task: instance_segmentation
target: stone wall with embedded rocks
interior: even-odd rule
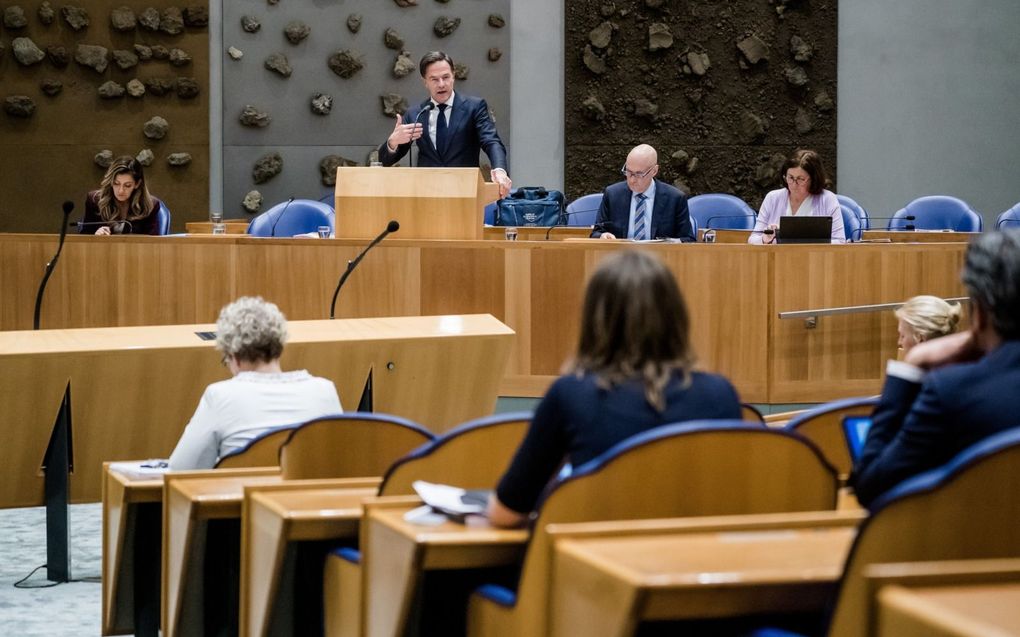
[[[206,0],[146,0],[140,3],[129,0],[3,0],[0,4],[0,194],[0,232],[58,232],[63,200],[73,200],[77,207],[71,219],[80,218],[87,190],[96,189],[113,156],[136,155],[145,163],[150,192],[165,200],[173,215],[173,230],[182,230],[186,219],[205,217],[208,211],[209,104],[208,93],[208,5]]]
[[[740,196],[756,210],[766,192],[779,186],[778,165],[796,147],[814,148],[822,154],[833,182],[836,174],[836,122],[837,0],[739,0],[734,2],[655,0],[566,0],[565,75],[565,175],[568,200],[601,189],[622,178],[619,171],[630,148],[640,143],[651,143],[659,152],[660,178],[692,193],[727,192]]]
[[[228,218],[261,212],[290,197],[317,199],[331,194],[338,163],[368,164],[370,153],[390,135],[395,114],[428,97],[416,66],[423,53],[438,49],[448,52],[457,64],[457,92],[486,98],[505,144],[509,142],[510,0],[474,0],[467,2],[436,0],[352,0],[341,3],[276,3],[263,1],[223,2],[223,209]],[[510,149],[511,173],[514,151]]]

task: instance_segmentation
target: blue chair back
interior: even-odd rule
[[[166,235],[170,234],[171,220],[171,214],[165,203],[161,200],[159,200],[159,208],[157,212],[157,219],[158,235]]]
[[[848,477],[852,469],[853,462],[847,444],[842,425],[843,419],[848,416],[869,416],[878,402],[878,397],[856,397],[838,400],[823,404],[792,418],[783,428],[789,431],[794,432],[806,438],[816,445],[831,465],[836,468],[842,480]]]
[[[841,203],[840,206],[842,215],[845,239],[849,242],[853,241],[860,240],[862,232],[864,228],[860,219],[854,211],[848,206]]]
[[[277,204],[265,212],[252,219],[248,228],[248,235],[263,237],[287,237],[316,231],[319,226],[329,226],[332,232],[335,228],[335,216],[332,206],[318,201],[303,199],[296,199]]]
[[[598,211],[601,205],[603,197],[602,193],[587,194],[575,200],[566,206],[567,221],[567,225],[572,226],[593,226],[597,218]]]
[[[888,223],[888,230],[904,229],[908,225],[914,225],[916,229],[933,230],[949,230],[961,232],[981,232],[983,223],[981,216],[971,209],[967,203],[955,197],[939,195],[921,197],[910,202],[906,207],[898,211]],[[912,222],[902,218],[911,215],[915,217]]]
[[[496,211],[498,206],[498,202],[493,202],[484,206],[483,219],[483,223],[490,226],[495,224],[495,219]]]
[[[1020,227],[1020,203],[1017,203],[1016,205],[1000,214],[996,220],[995,229],[1010,228],[1016,228]]]
[[[840,204],[846,206],[855,213],[860,222],[861,229],[870,229],[870,217],[868,212],[853,199],[845,195],[837,194],[836,196]],[[843,226],[847,226],[845,222]]]
[[[991,436],[961,452],[947,464],[905,481],[872,503],[870,517],[862,524],[847,558],[828,635],[867,635],[872,594],[865,572],[871,564],[929,561],[1010,558],[1020,557],[1020,491],[1020,427]]]
[[[724,193],[708,193],[688,198],[688,206],[692,222],[707,229],[735,229],[750,230],[754,228],[756,216],[754,210],[743,200],[733,195]]]

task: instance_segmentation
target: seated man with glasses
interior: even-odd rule
[[[767,193],[762,203],[753,232],[749,235],[748,243],[766,244],[775,242],[780,217],[793,215],[804,216],[817,216],[826,215],[832,218],[831,243],[845,243],[845,236],[841,208],[835,194],[824,188],[829,184],[819,155],[814,150],[798,150],[785,163],[780,177],[784,187]]]
[[[621,171],[626,180],[611,185],[605,189],[595,225],[591,236],[606,239],[616,239],[649,240],[663,238],[672,238],[687,242],[695,240],[686,198],[680,190],[655,178],[658,172],[657,153],[651,145],[643,144],[631,150]]]
[[[211,469],[220,457],[243,447],[253,439],[273,428],[300,424],[309,420],[341,413],[342,409],[334,383],[327,379],[312,376],[305,370],[283,372],[280,361],[287,334],[286,319],[276,305],[257,297],[243,297],[221,309],[216,326],[216,347],[222,354],[222,361],[233,377],[209,385],[169,460],[170,470]]]

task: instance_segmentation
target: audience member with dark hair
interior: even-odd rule
[[[158,213],[160,201],[149,193],[141,163],[131,156],[122,156],[115,159],[108,169],[101,183],[100,189],[88,192],[80,233],[100,235],[121,234],[159,234]]]
[[[835,194],[825,189],[829,184],[820,156],[814,150],[796,150],[784,165],[781,175],[783,187],[766,194],[757,217],[756,225],[748,240],[749,243],[774,243],[781,216],[828,216],[832,218],[831,243],[845,243],[845,237],[841,209]],[[771,234],[763,233],[771,229]]]
[[[1020,229],[979,235],[968,247],[962,277],[970,298],[971,313],[969,330],[920,343],[909,351],[903,361],[889,361],[883,393],[873,415],[873,422],[853,479],[858,500],[866,505],[905,479],[941,465],[972,444],[1000,431],[1020,426],[1020,312]]]
[[[286,338],[286,320],[276,305],[257,297],[242,297],[221,310],[216,326],[216,346],[233,378],[207,386],[196,410],[169,460],[171,470],[211,469],[220,457],[243,446],[266,431],[275,427],[298,424],[312,419],[341,413],[342,409],[335,386],[331,380],[312,376],[305,370],[283,372],[279,364]]]
[[[576,353],[538,405],[531,427],[489,502],[488,517],[496,526],[513,526],[522,523],[535,506],[542,490],[566,459],[576,466],[592,459],[628,437],[667,423],[706,418],[740,419],[741,405],[734,387],[722,376],[693,371],[695,356],[690,343],[688,310],[672,273],[656,258],[640,252],[628,251],[608,258],[598,266],[587,286]]]
[[[898,322],[898,347],[905,353],[919,343],[950,334],[956,331],[962,309],[958,303],[949,303],[939,297],[927,295],[920,295],[911,298],[894,312]]]

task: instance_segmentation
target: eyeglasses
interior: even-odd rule
[[[800,185],[801,184],[806,183],[810,180],[810,176],[801,177],[797,177],[787,174],[784,178],[788,183]]]
[[[642,179],[648,176],[656,166],[654,165],[645,170],[641,172],[636,172],[628,170],[625,164],[621,169],[621,173],[627,178]]]

